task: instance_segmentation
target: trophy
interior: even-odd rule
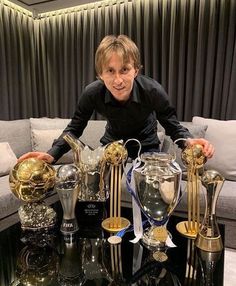
[[[78,216],[81,224],[87,224],[99,222],[103,219],[104,213],[104,204],[107,198],[108,194],[106,189],[105,178],[105,165],[103,161],[104,147],[98,147],[97,149],[93,150],[88,146],[83,145],[80,141],[71,134],[67,134],[63,137],[72,149],[74,157],[74,164],[78,167],[80,174],[80,178],[78,198],[79,201]]]
[[[171,214],[175,208],[179,197],[180,191],[181,171],[178,165],[173,161],[173,157],[171,154],[151,152],[147,152],[142,154],[140,158],[141,164],[138,168],[134,168],[133,173],[134,178],[136,195],[140,206],[143,212],[147,217],[151,225],[144,233],[142,239],[143,244],[151,249],[162,249],[166,247],[166,241],[168,237],[168,233],[166,227],[166,225]]]
[[[106,230],[112,233],[116,233],[123,229],[128,227],[130,224],[129,220],[121,216],[121,186],[122,170],[123,164],[126,160],[128,155],[126,148],[123,146],[122,142],[116,141],[106,146],[104,154],[104,161],[109,165],[111,169],[110,178],[110,216],[102,222],[102,227]],[[117,237],[113,237],[108,241],[113,242],[117,241]]]
[[[78,227],[77,220],[75,214],[75,208],[77,200],[79,187],[78,186],[80,181],[79,172],[78,168],[74,165],[63,165],[58,168],[56,178],[55,188],[57,191],[63,210],[63,217],[61,227],[60,229],[63,234],[71,234],[77,231]]]
[[[54,210],[50,207],[45,204],[43,200],[54,187],[55,179],[55,169],[49,164],[42,160],[35,158],[30,158],[16,164],[11,171],[9,176],[9,180],[10,188],[13,193],[18,199],[22,200],[25,204],[21,206],[18,211],[21,223],[21,227],[24,229],[34,230],[46,228],[49,228],[55,225],[56,219],[56,214]]]
[[[176,228],[182,235],[188,238],[195,239],[199,231],[200,221],[200,196],[201,184],[199,172],[202,168],[206,162],[206,158],[202,151],[203,147],[198,144],[191,146],[187,146],[182,152],[182,160],[187,168],[187,197],[188,217],[188,221],[183,221],[177,224]],[[176,142],[179,140],[187,140],[183,139],[179,139],[174,142]]]
[[[220,252],[223,248],[222,240],[217,222],[215,212],[217,200],[222,187],[224,182],[224,178],[217,171],[213,170],[208,170],[203,173],[201,179],[202,183],[205,188],[205,193],[206,207],[205,211],[204,218],[201,224],[200,230],[197,236],[195,243],[198,248],[204,251],[215,252]]]

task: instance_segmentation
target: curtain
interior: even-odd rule
[[[0,111],[0,119],[6,119],[27,118],[32,116],[65,117],[71,117],[83,89],[86,85],[96,79],[94,67],[94,57],[97,46],[104,36],[110,34],[125,34],[131,37],[136,43],[140,50],[143,67],[141,73],[152,77],[161,83],[168,93],[171,103],[175,106],[179,120],[190,120],[195,115],[219,119],[236,119],[236,0],[124,0],[117,1],[109,0],[62,11],[39,15],[37,20],[10,10],[1,4],[0,22],[1,50],[0,58],[1,68],[0,80],[1,88],[0,95],[3,99],[4,107]],[[100,118],[99,114],[94,114],[92,118]]]
[[[23,118],[31,114],[38,115],[38,103],[36,77],[35,67],[36,51],[33,29],[34,25],[34,21],[31,17],[4,5],[0,2],[0,97],[1,101],[0,116],[1,119],[14,119]]]

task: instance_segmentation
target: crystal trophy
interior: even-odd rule
[[[80,174],[80,178],[78,198],[78,214],[79,224],[84,225],[100,223],[104,217],[105,207],[105,203],[108,196],[108,191],[105,178],[106,176],[106,172],[105,165],[103,161],[104,147],[99,147],[93,151],[90,147],[83,144],[76,138],[71,134],[67,134],[63,137],[72,149],[74,157],[74,164],[78,167]]]

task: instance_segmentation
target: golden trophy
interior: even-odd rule
[[[202,183],[205,188],[205,193],[206,207],[204,217],[198,234],[196,239],[195,244],[198,248],[204,251],[213,252],[220,252],[223,248],[222,240],[216,218],[215,212],[217,200],[222,187],[224,182],[224,179],[221,174],[214,170],[208,170],[203,173],[201,179]]]
[[[30,158],[16,164],[11,171],[9,176],[9,180],[10,188],[14,195],[25,203],[25,204],[19,207],[18,213],[20,218],[22,229],[29,229],[33,230],[53,227],[56,221],[56,214],[54,210],[43,202],[43,200],[54,187],[55,179],[55,169],[49,164],[42,160],[34,158]]]
[[[111,233],[116,233],[123,229],[128,227],[130,224],[129,220],[121,216],[121,183],[123,163],[126,161],[128,154],[126,149],[120,141],[117,141],[107,145],[105,149],[104,156],[104,161],[109,165],[111,169],[110,178],[110,216],[102,222],[102,227]]]
[[[191,146],[187,146],[182,152],[182,160],[187,168],[187,197],[188,217],[188,221],[184,221],[177,224],[176,229],[184,236],[190,238],[195,239],[199,230],[200,222],[200,203],[199,199],[200,197],[201,183],[200,178],[199,171],[204,165],[206,161],[206,157],[204,155],[202,151],[202,146],[198,144]]]

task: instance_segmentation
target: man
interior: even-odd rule
[[[159,151],[159,146],[160,142],[157,136],[157,119],[165,129],[166,134],[171,136],[172,140],[180,138],[186,138],[189,145],[201,144],[206,157],[211,158],[214,152],[214,147],[206,140],[202,138],[194,139],[187,129],[180,125],[176,117],[175,109],[170,105],[167,94],[159,83],[152,79],[138,74],[141,67],[139,50],[133,41],[124,35],[115,36],[111,35],[105,37],[100,44],[96,52],[95,59],[95,64],[98,80],[88,85],[85,89],[80,98],[76,109],[71,121],[65,129],[60,137],[54,142],[52,147],[47,153],[39,152],[31,152],[24,155],[18,160],[21,160],[31,157],[36,157],[44,160],[50,163],[57,161],[70,148],[63,138],[66,132],[70,132],[74,135],[79,138],[82,134],[94,110],[98,112],[107,119],[107,123],[104,136],[100,140],[103,145],[118,140],[137,139],[141,142],[142,148],[141,152],[154,151]],[[134,158],[137,156],[138,148],[137,144],[132,140],[127,146],[129,157]],[[179,142],[181,148],[183,143]]]

